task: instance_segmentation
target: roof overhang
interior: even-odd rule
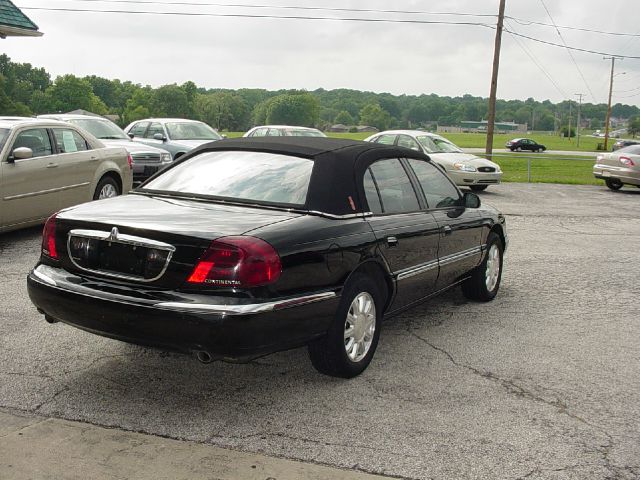
[[[9,36],[20,36],[24,37],[25,36],[36,37],[43,36],[43,32],[35,30],[21,28],[8,26],[4,25],[0,25],[0,38],[5,38]]]

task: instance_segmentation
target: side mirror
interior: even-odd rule
[[[131,132],[130,132],[126,134],[128,135],[128,137],[132,139],[133,139],[135,135]]]
[[[163,142],[166,141],[166,137],[161,133],[156,133],[153,135],[153,139],[163,141]]]
[[[227,139],[229,137],[225,134],[221,134],[221,136],[223,139]]]
[[[476,194],[469,192],[465,192],[463,198],[463,204],[465,208],[479,208],[481,204],[480,198]]]
[[[33,157],[33,151],[31,148],[25,147],[20,147],[15,149],[14,149],[11,154],[11,158],[15,160],[18,159],[28,159]]]

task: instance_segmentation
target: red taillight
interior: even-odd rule
[[[241,288],[261,286],[277,281],[281,273],[281,261],[276,251],[270,244],[256,237],[244,236],[223,237],[212,242],[207,250],[202,256],[188,279],[189,284],[207,284],[215,286],[237,287]]]
[[[47,220],[45,224],[43,229],[42,252],[45,255],[53,259],[58,259],[57,249],[55,241],[56,225],[56,214],[52,214]]]
[[[129,153],[127,157],[127,162],[130,169],[132,170],[133,168],[133,160],[131,155]]]
[[[622,156],[619,159],[619,160],[623,165],[628,166],[633,166],[635,165],[633,161],[630,158]]]

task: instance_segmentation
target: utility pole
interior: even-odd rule
[[[487,124],[487,136],[485,153],[489,156],[492,154],[493,141],[496,111],[496,104],[497,82],[499,66],[502,33],[503,29],[505,5],[505,0],[500,0],[497,26],[495,40],[493,66],[490,90],[489,104]]]
[[[580,97],[579,98],[578,109],[577,115],[577,119],[576,132],[577,142],[576,147],[579,147],[580,143],[580,131],[581,113],[581,109],[582,97],[585,95],[581,93],[577,93],[573,95]]]
[[[572,102],[573,101],[569,100],[569,107],[568,126],[568,131],[567,135],[569,139],[569,142],[571,142],[571,131],[572,111]]]
[[[608,104],[605,125],[604,150],[607,151],[608,147],[609,127],[611,114],[611,109],[612,93],[613,85],[614,69],[615,61],[617,57],[613,56],[609,57],[603,57],[604,60],[611,59],[611,68],[610,85],[608,99]]]

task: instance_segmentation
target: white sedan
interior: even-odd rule
[[[365,141],[400,146],[423,152],[442,168],[458,186],[465,186],[475,191],[485,190],[489,185],[500,184],[502,173],[499,165],[489,160],[470,154],[465,153],[458,147],[447,139],[436,134],[415,130],[390,130],[377,133],[365,139]]]

